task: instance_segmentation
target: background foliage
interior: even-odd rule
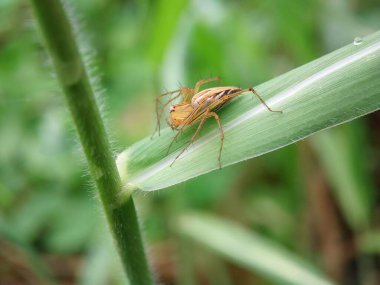
[[[211,213],[223,220],[232,220],[271,243],[282,247],[306,260],[330,279],[340,284],[376,284],[380,278],[379,254],[380,250],[379,214],[380,162],[379,114],[375,113],[366,117],[269,154],[192,180],[167,190],[139,196],[137,202],[153,266],[159,279],[165,284],[281,284],[255,271],[249,271],[237,261],[228,259],[189,239],[180,228],[178,218],[192,210]],[[75,5],[92,47],[97,53],[98,73],[107,91],[103,99],[110,132],[117,152],[151,133],[155,124],[153,98],[158,94],[182,85],[193,85],[198,79],[220,75],[225,85],[252,86],[269,79],[351,42],[358,36],[363,36],[379,29],[380,8],[376,1],[314,1],[308,0],[278,1],[266,0],[242,1],[192,0],[132,1],[80,0]],[[51,78],[49,64],[34,25],[28,3],[22,0],[0,1],[0,139],[0,267],[2,279],[15,284],[57,283],[64,284],[118,284],[124,280],[116,256],[104,227],[97,201],[86,173],[81,153],[59,89]]]

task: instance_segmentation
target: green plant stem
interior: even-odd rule
[[[132,196],[120,202],[119,194],[122,187],[121,182],[110,147],[94,94],[76,43],[72,28],[65,13],[62,4],[59,0],[31,0],[35,14],[46,42],[47,47],[53,62],[58,79],[63,90],[80,138],[88,163],[91,174],[96,183],[105,212],[123,264],[131,283],[141,285],[153,283],[148,267],[133,200]]]

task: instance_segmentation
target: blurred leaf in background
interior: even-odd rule
[[[199,242],[179,230],[178,219],[188,213],[200,211],[216,216],[222,221],[232,220],[242,228],[274,248],[282,248],[320,273],[323,279],[336,284],[380,284],[379,236],[380,116],[376,113],[317,135],[312,138],[258,158],[211,173],[165,190],[145,195],[137,195],[137,202],[153,266],[162,284],[285,284],[275,278],[276,270],[263,274],[254,268],[249,270],[238,257],[230,259]],[[359,1],[296,0],[292,1],[259,0],[249,1],[195,0],[131,1],[81,0],[71,4],[78,14],[89,45],[96,52],[97,74],[106,90],[103,101],[116,152],[152,133],[155,121],[154,100],[156,95],[183,85],[192,86],[197,80],[219,75],[225,85],[254,86],[272,78],[379,29],[380,7],[376,1],[367,0]],[[28,2],[24,0],[0,1],[0,238],[2,250],[0,256],[1,277],[13,284],[33,284],[126,284],[106,231],[93,187],[87,175],[73,128],[36,29]],[[215,230],[210,223],[201,234],[206,238]],[[238,245],[240,236],[231,231]]]

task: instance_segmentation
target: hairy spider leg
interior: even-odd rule
[[[199,92],[199,88],[200,90],[201,85],[211,82],[215,81],[219,81],[222,79],[219,77],[214,77],[212,78],[200,80],[197,82],[194,88],[194,95]]]
[[[152,139],[157,131],[158,131],[158,135],[160,136],[160,122],[162,114],[164,109],[169,103],[177,98],[181,95],[180,93],[175,96],[168,101],[168,102],[163,105],[161,103],[159,100],[159,98],[160,98],[167,95],[174,94],[175,92],[179,92],[177,89],[176,91],[170,92],[161,95],[163,95],[164,96],[159,95],[161,96],[156,97],[156,126],[151,138]],[[160,108],[161,106],[161,110]]]
[[[190,101],[193,96],[194,92],[194,90],[190,88],[182,87],[182,88],[162,94],[156,97],[156,119],[157,121],[155,130],[151,137],[152,139],[154,135],[158,130],[158,134],[160,135],[160,123],[161,117],[165,108],[173,101],[179,97],[181,96],[183,97],[183,101]],[[164,104],[161,104],[160,99],[166,96],[171,95],[176,93],[179,93],[173,97]]]
[[[271,109],[266,103],[260,95],[256,92],[254,88],[250,87],[252,88],[243,89],[242,92],[243,93],[249,91],[251,91],[262,104],[271,112],[283,113],[281,112],[283,111],[275,110]]]
[[[219,152],[218,156],[219,168],[220,169],[222,168],[221,159],[221,155],[223,147],[224,141],[224,131],[222,126],[220,120],[219,116],[214,112],[210,112],[209,116],[212,115],[215,119],[218,125],[220,132],[221,140]]]
[[[200,131],[205,121],[209,115],[210,113],[208,108],[202,117],[200,122],[198,126],[196,131],[189,142],[187,146],[183,148],[179,154],[178,154],[170,165],[170,168],[174,163],[185,151],[194,141],[196,137]]]
[[[228,101],[232,100],[232,99],[241,95],[244,93],[248,92],[252,92],[255,97],[266,107],[268,111],[273,112],[282,113],[282,111],[274,110],[269,107],[261,96],[256,92],[254,88],[247,88],[245,89],[241,89],[241,90],[231,94],[225,95],[210,105],[210,109],[212,110],[218,106]]]
[[[195,108],[183,122],[181,126],[178,130],[176,135],[173,138],[168,148],[166,155],[168,155],[173,144],[177,139],[179,135],[183,132],[184,128],[190,124],[190,123],[195,121],[199,118],[197,118],[197,113],[202,107],[202,105],[200,105],[196,108]]]

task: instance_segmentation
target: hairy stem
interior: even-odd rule
[[[86,156],[91,174],[96,183],[105,212],[123,264],[131,283],[141,285],[153,283],[148,267],[133,200],[132,196],[120,202],[119,194],[122,187],[121,182],[110,147],[105,130],[90,82],[75,39],[72,28],[61,2],[57,0],[31,0],[32,5],[47,45],[60,84],[63,90]]]

